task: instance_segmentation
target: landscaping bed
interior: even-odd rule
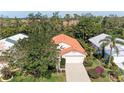
[[[86,58],[89,59],[84,61],[84,66],[85,66],[90,78],[92,82],[111,82],[112,81],[109,77],[109,73],[108,75],[106,68],[103,67],[103,65],[101,61],[97,59],[93,56],[89,57],[91,58]],[[103,74],[104,74],[103,76],[101,73],[101,75],[94,71],[92,70],[94,70],[98,67],[104,68],[104,72]],[[92,66],[90,61],[89,63],[90,65],[89,66],[85,65],[85,61],[87,61],[88,64],[88,60],[89,61],[92,60]]]

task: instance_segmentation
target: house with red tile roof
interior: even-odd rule
[[[60,49],[60,53],[61,57],[66,59],[66,63],[83,63],[84,59],[86,56],[86,51],[85,50],[76,39],[73,38],[64,34],[59,34],[61,35],[58,35],[52,38],[52,39],[56,45],[57,43],[58,45],[58,47],[56,48]]]

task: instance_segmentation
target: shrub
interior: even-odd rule
[[[117,70],[118,68],[118,66],[113,62],[111,62],[111,64],[110,69],[113,70]]]
[[[106,73],[105,72],[100,75],[103,79],[104,78],[106,77]]]
[[[95,69],[96,73],[102,75],[104,72],[104,68],[99,66],[98,65]]]
[[[36,69],[31,72],[31,73],[35,78],[39,78],[41,75],[41,73],[39,69]]]
[[[110,67],[106,64],[103,64],[104,68],[108,68],[107,69]]]
[[[84,62],[84,64],[83,62],[84,66],[89,67],[93,65],[93,62],[90,57],[87,57]]]
[[[99,59],[103,58],[101,57],[103,56],[99,53],[95,53],[93,54],[94,56],[95,57]]]
[[[60,64],[61,68],[65,68],[65,62],[66,62],[65,58],[61,58],[61,63]]]
[[[3,79],[10,79],[12,77],[12,73],[8,67],[4,67],[1,71]]]
[[[92,61],[86,61],[88,62],[84,61],[84,66],[89,67],[90,67],[94,64],[93,63]]]
[[[119,69],[114,70],[117,75],[119,76],[124,74],[123,71],[124,70],[122,70],[118,68]]]
[[[109,55],[105,55],[103,62],[105,65],[108,65],[109,61]]]
[[[15,72],[14,76],[21,76],[22,74],[22,72],[20,71],[16,71],[18,72]]]
[[[124,77],[122,76],[118,76],[118,80],[119,82],[124,81]]]
[[[88,74],[90,77],[91,78],[95,79],[99,78],[99,74],[96,73],[95,69],[90,69],[89,71],[88,69]]]
[[[99,66],[98,65],[95,69],[96,73],[98,74],[103,78],[105,78],[107,73],[105,71],[103,67]]]

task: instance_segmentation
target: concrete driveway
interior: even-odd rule
[[[66,81],[69,82],[90,82],[90,79],[84,66],[82,63],[66,63],[65,69],[66,71]]]

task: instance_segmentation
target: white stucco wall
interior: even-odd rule
[[[62,57],[66,59],[66,63],[83,63],[84,59],[84,58],[87,56],[83,54],[75,51],[71,51],[71,52],[64,54]]]
[[[124,65],[121,63],[116,63],[117,66],[124,70]]]
[[[86,55],[76,51],[71,51],[67,53],[62,56],[62,58],[65,58],[66,59],[66,63],[83,63],[84,59],[86,56]],[[71,46],[67,44],[62,42],[63,43],[59,43],[59,47],[58,45],[57,49],[61,49],[62,51],[62,49],[71,47]]]
[[[121,57],[114,57],[114,61],[117,66],[118,64],[118,68],[119,67],[122,69],[124,69],[124,64],[123,66],[124,61],[124,57],[123,56]]]

